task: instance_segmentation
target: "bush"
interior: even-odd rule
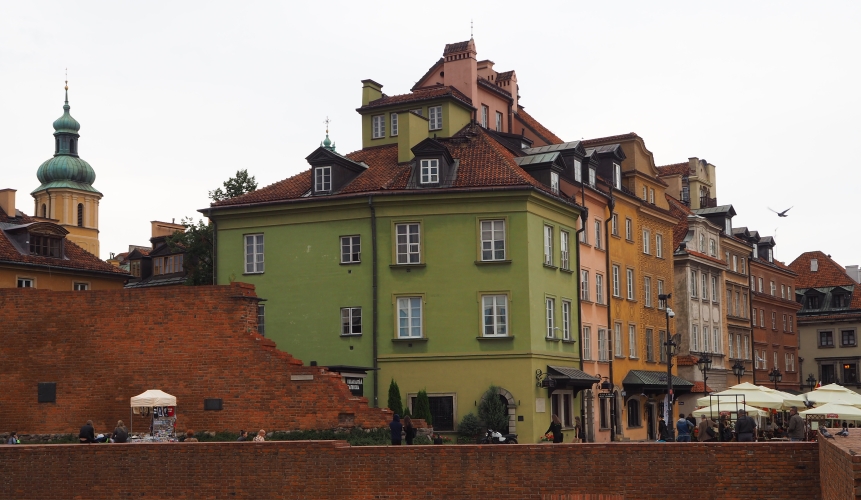
[[[484,427],[503,433],[507,433],[509,422],[506,405],[505,406],[500,398],[498,387],[491,385],[482,397],[481,401],[478,406],[478,416]]]
[[[412,418],[420,419],[424,419],[427,424],[433,426],[432,417],[430,411],[429,399],[425,390],[424,389],[418,392],[413,410]]]
[[[464,438],[464,440],[474,441],[476,437],[484,433],[485,430],[482,425],[478,417],[474,413],[469,413],[463,417],[457,427],[457,431],[460,437]],[[460,442],[459,438],[458,442]]]
[[[390,385],[388,395],[388,408],[392,410],[393,413],[403,416],[403,406],[400,391],[397,383],[392,379]]]

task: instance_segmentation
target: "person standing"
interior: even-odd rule
[[[796,406],[792,406],[790,409],[790,416],[787,434],[791,441],[803,441],[805,437],[805,423],[803,419],[799,414]]]
[[[659,415],[658,430],[658,440],[661,441],[666,442],[668,437],[668,428],[663,414]]]
[[[680,413],[680,417],[676,424],[677,434],[677,442],[691,442],[691,433],[694,427],[685,417],[684,413]]]
[[[580,443],[584,442],[585,435],[583,427],[579,416],[576,416],[574,425],[575,435],[573,439],[573,443]]]
[[[12,431],[7,441],[7,444],[20,444],[20,439],[18,439],[16,431]]]
[[[411,417],[407,415],[404,418],[404,429],[406,444],[408,445],[412,445],[417,432],[416,428],[414,428],[411,421]]]
[[[713,427],[714,427],[715,423],[705,415],[703,415],[699,424],[698,425],[698,440],[701,442],[705,442],[714,441],[716,437],[716,434]]]
[[[391,445],[401,445],[401,435],[403,428],[403,426],[400,421],[400,416],[394,413],[392,421],[390,424],[391,436]]]
[[[128,432],[122,420],[119,420],[116,427],[113,432],[111,438],[114,443],[126,443],[128,439]]]
[[[96,443],[95,433],[92,420],[88,420],[85,425],[81,427],[79,434],[79,442],[83,444],[84,443]]]
[[[754,442],[755,440],[756,424],[752,418],[748,417],[745,410],[739,410],[738,413],[739,416],[735,426],[736,437],[739,442]]]
[[[545,434],[552,432],[553,436],[553,443],[562,443],[563,441],[562,425],[559,417],[555,414],[553,414],[551,423],[548,429]]]
[[[256,442],[265,442],[265,437],[266,433],[265,430],[261,429],[254,438],[253,441]]]

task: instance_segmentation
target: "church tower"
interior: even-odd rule
[[[45,162],[38,168],[37,177],[42,184],[30,194],[35,198],[34,216],[43,218],[54,219],[69,232],[67,238],[94,255],[99,256],[98,223],[98,212],[99,202],[103,195],[92,186],[96,177],[93,168],[78,155],[78,145],[80,124],[69,114],[68,82],[65,84],[66,95],[63,115],[54,122],[55,152],[53,157]]]

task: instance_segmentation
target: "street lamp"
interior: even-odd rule
[[[740,385],[740,379],[744,376],[745,372],[745,368],[744,364],[742,364],[740,360],[734,364],[732,368],[733,372],[737,377],[738,382]]]
[[[701,357],[697,361],[697,365],[700,370],[703,374],[703,382],[704,386],[703,389],[703,393],[707,395],[708,394],[707,385],[707,373],[710,366],[712,362],[710,354],[702,353]]]
[[[777,390],[778,386],[777,384],[781,382],[782,378],[782,373],[775,366],[768,374],[770,381],[774,383],[775,390]]]
[[[816,384],[816,380],[813,374],[811,372],[806,380],[808,386],[811,391],[815,388]]]
[[[658,298],[663,304],[665,309],[666,323],[666,340],[665,344],[666,348],[667,366],[667,419],[666,423],[668,436],[667,441],[671,442],[675,441],[675,431],[673,409],[673,401],[672,358],[674,354],[674,348],[678,345],[674,341],[674,337],[670,333],[670,327],[669,322],[670,318],[674,318],[675,314],[668,305],[667,301],[671,298],[672,294],[659,294]]]

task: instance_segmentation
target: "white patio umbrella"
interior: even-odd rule
[[[696,417],[700,417],[704,415],[713,419],[718,419],[722,411],[725,412],[737,413],[740,409],[746,411],[749,416],[753,416],[764,417],[769,415],[768,411],[763,410],[747,405],[742,404],[739,400],[738,404],[734,401],[729,401],[702,408],[693,411],[692,415]]]
[[[721,406],[737,401],[752,406],[775,409],[780,409],[784,407],[784,397],[775,393],[766,391],[761,387],[746,382],[731,387],[723,391],[697,399],[698,406],[704,406],[715,405],[719,400]]]
[[[811,402],[816,406],[820,406],[827,403],[839,401],[843,403],[861,408],[861,394],[836,384],[829,384],[799,396],[795,396],[791,399],[786,400],[787,405],[801,408],[806,406],[805,401]]]
[[[831,419],[846,420],[861,420],[861,409],[851,404],[840,404],[845,402],[836,401],[823,404],[815,408],[799,412],[801,416],[814,415],[821,415]]]

